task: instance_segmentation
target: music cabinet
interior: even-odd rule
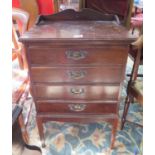
[[[111,147],[113,147],[114,143],[118,120],[118,112],[120,99],[120,95],[124,78],[129,46],[131,42],[135,41],[136,37],[129,32],[126,28],[120,25],[118,17],[114,15],[104,15],[91,9],[84,9],[78,13],[73,10],[68,10],[52,15],[38,17],[36,25],[23,35],[19,40],[24,44],[26,51],[26,55],[28,62],[32,94],[35,104],[37,112],[37,121],[40,137],[44,145],[43,123],[47,121],[81,122],[80,123],[104,120],[110,122],[112,126]]]

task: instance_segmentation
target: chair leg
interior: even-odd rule
[[[121,131],[124,127],[124,125],[126,121],[126,118],[128,111],[131,101],[131,97],[128,95],[126,98],[123,112],[121,123]]]

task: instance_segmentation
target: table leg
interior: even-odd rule
[[[113,149],[115,141],[116,134],[118,122],[118,118],[115,118],[113,121],[112,125],[112,129],[111,140],[111,144],[110,148]]]
[[[42,144],[42,148],[43,147],[47,146],[45,144],[44,132],[43,129],[43,122],[41,117],[37,116],[36,118],[37,120],[37,124],[40,138]]]
[[[18,118],[19,125],[21,129],[22,135],[24,142],[28,144],[29,140],[29,137],[27,132],[26,129],[23,119],[23,115],[21,113]]]

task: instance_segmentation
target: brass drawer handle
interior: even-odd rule
[[[70,90],[72,94],[76,94],[74,95],[78,94],[76,95],[80,94],[84,94],[84,89],[82,88],[71,88],[71,90]]]
[[[86,106],[85,104],[70,104],[68,105],[70,110],[72,111],[76,111],[77,112],[85,110]]]
[[[68,59],[76,60],[80,60],[86,58],[87,52],[85,51],[67,51],[66,54]]]
[[[69,77],[72,79],[76,80],[84,78],[86,76],[86,72],[84,71],[69,71]]]

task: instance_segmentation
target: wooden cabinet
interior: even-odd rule
[[[28,32],[23,35],[19,40],[25,45],[28,61],[32,92],[37,112],[37,122],[41,140],[44,140],[43,127],[43,123],[50,120],[55,121],[82,122],[89,122],[103,120],[111,122],[113,126],[112,130],[111,147],[114,145],[114,139],[118,121],[118,111],[120,98],[121,88],[124,77],[129,44],[137,38],[129,33],[127,29],[119,24],[118,17],[111,15],[105,15],[89,9],[85,9],[81,12],[76,12],[72,10],[67,10],[51,16],[40,16],[36,25]]]

